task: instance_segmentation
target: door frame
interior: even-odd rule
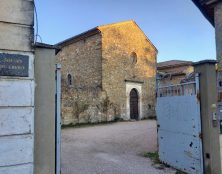
[[[138,120],[139,118],[139,95],[138,91],[134,88],[130,91],[130,98],[129,96],[130,101],[130,119],[133,119]],[[132,111],[131,113],[132,109],[132,108],[136,107],[137,107],[137,114],[136,118],[131,118],[131,117],[135,117],[136,116],[132,116]],[[133,106],[131,101],[133,97],[135,97],[135,98],[137,101],[136,105],[133,104]],[[132,97],[132,92],[135,92],[135,96],[133,96]]]
[[[142,117],[143,118],[142,101],[142,83],[132,82],[128,82],[127,80],[126,85],[126,117],[128,121],[130,118],[130,94],[131,90],[135,88],[137,90],[138,96],[138,112],[139,114],[138,119],[139,121]]]

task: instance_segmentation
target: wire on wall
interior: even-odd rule
[[[38,24],[39,26],[38,19],[38,15],[36,5],[34,0],[34,9],[36,24],[36,33],[34,39],[34,43],[36,43],[38,39],[39,36],[39,38],[42,43],[42,39],[41,36],[38,34],[39,30],[38,26],[39,28]]]

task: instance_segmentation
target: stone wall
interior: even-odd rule
[[[157,51],[137,25],[133,21],[130,21],[117,24],[98,27],[99,33],[64,46],[57,56],[58,60],[62,65],[62,112],[63,124],[90,123],[110,121],[117,119],[129,119],[129,87],[138,87],[139,97],[139,107],[140,119],[155,115],[155,100],[156,66],[156,55]],[[71,83],[68,77],[69,73],[72,78]]]
[[[128,93],[126,93],[126,81],[132,81],[136,86],[137,82],[142,84],[142,91],[139,97],[141,100],[141,114],[139,117],[140,119],[155,115],[155,95],[156,73],[156,56],[157,52],[154,46],[149,42],[144,34],[136,24],[132,21],[128,21],[122,23],[110,25],[103,26],[99,27],[102,34],[102,87],[106,92],[109,105],[113,107],[114,115],[116,118],[120,117],[123,119],[129,119],[128,109],[126,105],[129,98]]]
[[[104,119],[101,115],[99,118],[99,97],[102,93],[101,92],[102,87],[101,66],[101,55],[102,57],[101,48],[101,34],[97,34],[92,36],[76,42],[62,48],[62,50],[58,53],[57,58],[62,65],[62,121],[63,124],[71,124],[93,122],[98,122]],[[68,79],[68,73],[71,77],[72,84],[69,84]]]
[[[168,74],[172,74],[180,72],[185,74],[183,75],[174,75],[170,77],[169,75],[168,77],[161,79],[162,80],[157,79],[158,81],[158,85],[159,87],[164,86],[172,85],[176,84],[180,84],[181,80],[183,80],[187,77],[186,76],[194,72],[194,70],[193,66],[181,66],[177,67],[171,67],[159,70],[157,71],[160,72],[166,73]]]
[[[192,65],[184,65],[182,66],[173,66],[173,67],[158,69],[157,67],[157,70],[161,72],[172,73],[182,72],[186,74],[188,74],[195,71],[194,70],[194,69]]]

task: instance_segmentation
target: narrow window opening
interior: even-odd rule
[[[68,85],[71,86],[72,86],[72,78],[71,74],[68,74]]]

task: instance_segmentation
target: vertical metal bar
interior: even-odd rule
[[[56,96],[56,174],[61,174],[61,66],[60,64],[56,64]]]
[[[172,92],[172,87],[170,86],[169,88],[168,86],[169,92],[168,96],[171,96],[172,95],[171,90]]]
[[[186,84],[183,84],[184,96],[186,96],[187,95],[186,90]]]
[[[156,85],[156,97],[159,97],[159,89],[160,91],[159,86],[159,78],[157,78]]]
[[[179,96],[179,89],[177,84],[176,92],[177,90],[176,95]]]
[[[160,90],[158,86],[157,85],[156,92],[156,96],[159,97],[159,90]]]
[[[199,82],[199,74],[197,72],[195,75],[195,87],[196,87],[195,91],[196,89],[195,94],[198,95],[199,95],[199,87],[200,89]]]
[[[177,84],[175,91],[175,95],[178,96],[179,96],[178,91],[178,86]]]
[[[182,85],[180,85],[180,96],[184,95],[182,93]]]
[[[197,72],[195,75],[195,88],[196,92],[195,90],[196,93],[195,93],[198,100],[200,100],[200,93],[199,88],[200,90],[199,74]],[[201,162],[200,160],[201,170],[201,174],[205,173],[204,172],[203,161],[203,149],[202,140],[201,138],[199,139],[200,145],[200,155],[201,153],[200,157],[201,156],[200,158]],[[198,113],[200,114],[198,118],[198,130],[199,134],[202,134],[201,119],[200,103],[200,101],[198,102],[199,104],[199,109],[198,107],[199,112]]]

